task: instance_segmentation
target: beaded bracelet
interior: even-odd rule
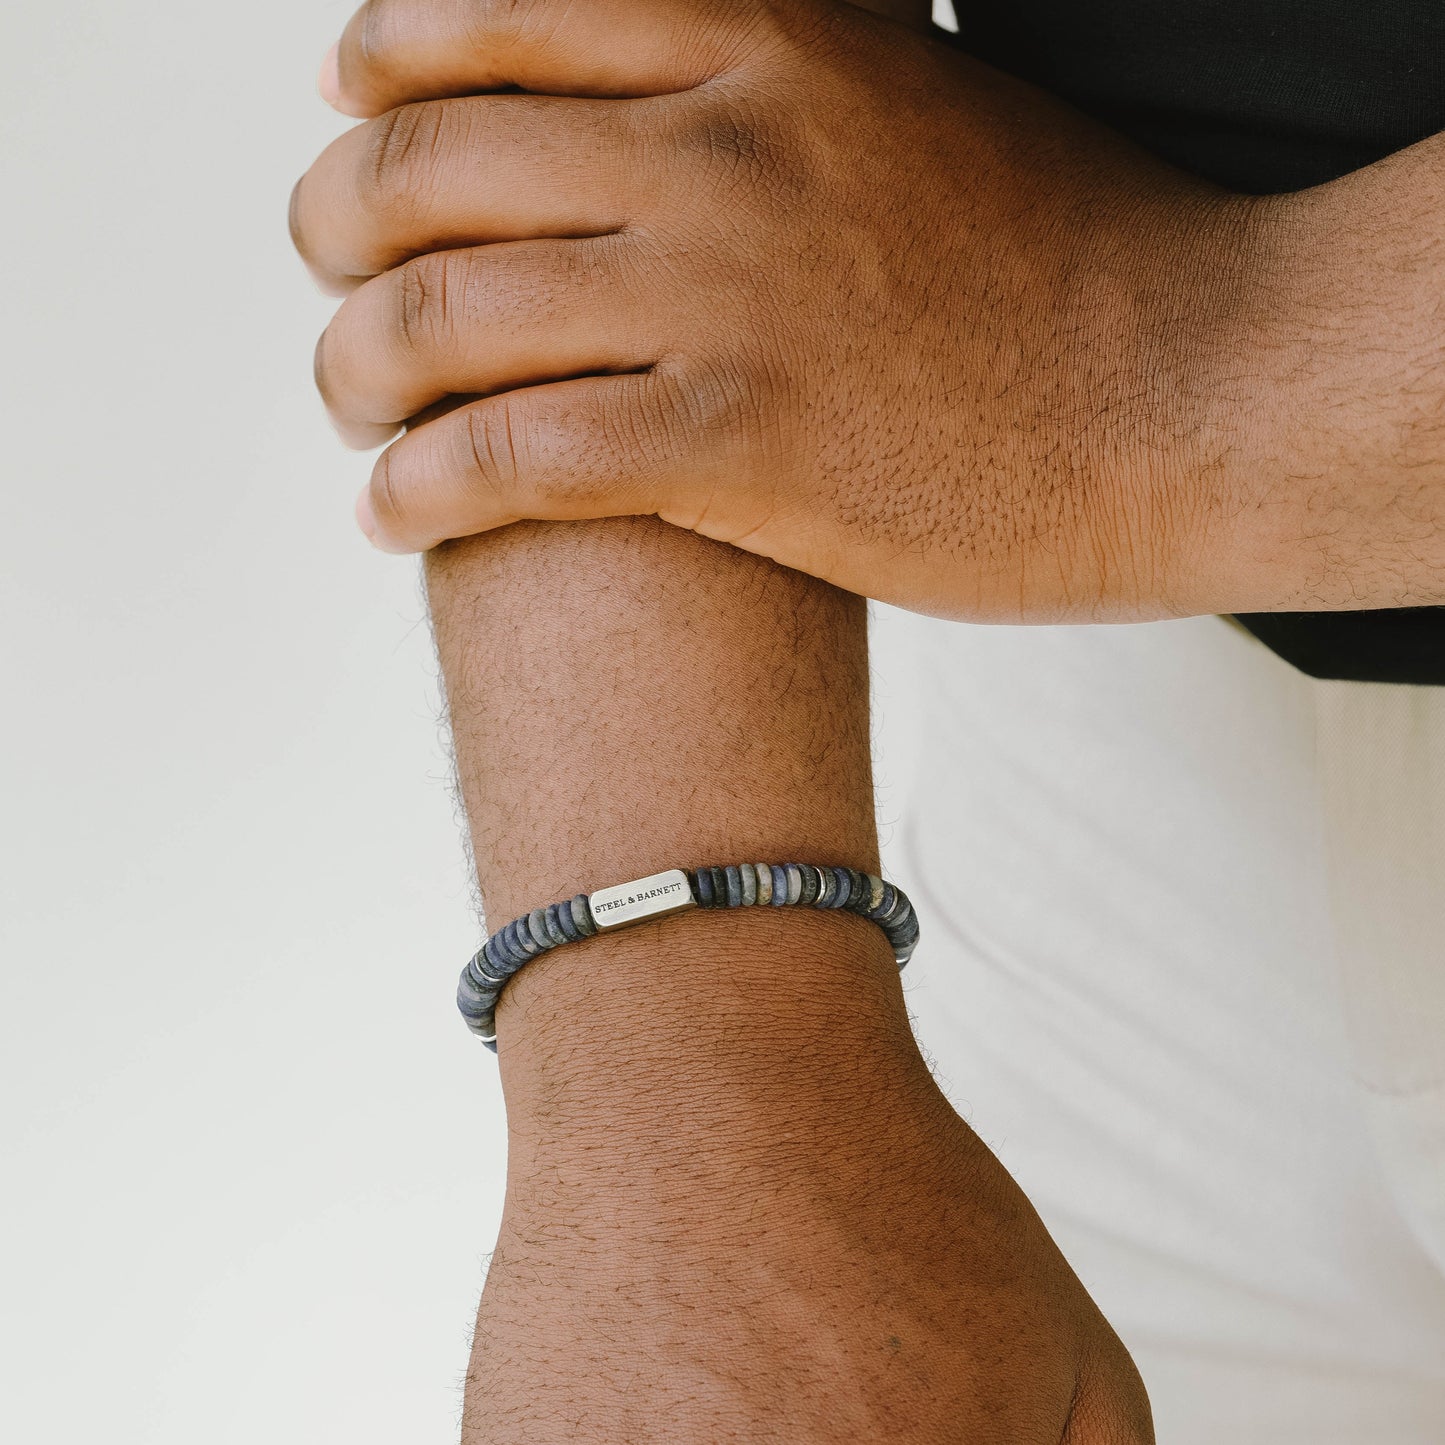
[[[845,909],[877,923],[887,936],[900,969],[910,960],[920,932],[912,904],[900,888],[874,875],[843,867],[796,864],[745,864],[687,870],[674,869],[539,908],[492,934],[461,973],[456,1002],[470,1030],[496,1053],[495,1006],[507,981],[528,961],[561,944],[694,908],[734,908],[761,905]]]

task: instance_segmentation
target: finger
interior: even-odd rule
[[[685,483],[687,475],[682,416],[674,389],[659,370],[623,376],[585,378],[514,391],[475,402],[407,433],[379,458],[369,486],[358,500],[358,520],[376,545],[387,551],[422,551],[450,538],[471,535],[526,518],[563,520],[658,513],[672,490]]]
[[[341,306],[318,347],[317,384],[339,430],[366,438],[375,434],[367,428],[397,424],[451,394],[482,394],[587,374],[642,370],[659,358],[662,328],[655,283],[645,306],[631,284],[622,237],[574,241],[531,241],[429,253],[366,283]]]
[[[636,107],[648,104],[507,95],[405,105],[332,141],[298,184],[292,202],[292,238],[306,263],[337,290],[347,290],[346,278],[372,276],[418,254],[448,247],[541,236],[593,235],[619,229],[634,215],[654,184],[650,142],[642,138]]]
[[[766,15],[777,7],[740,0],[528,0],[370,0],[350,20],[339,44],[335,79],[339,110],[361,117],[374,116],[408,101],[479,93],[509,87],[557,95],[611,97],[663,94],[692,88],[735,66],[756,45]]]

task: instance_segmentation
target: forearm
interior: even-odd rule
[[[913,1040],[894,959],[879,929],[854,915],[806,910],[694,911],[566,945],[529,962],[506,987],[496,1017],[509,1127],[507,1202],[478,1317],[462,1438],[498,1442],[660,1440],[1016,1440],[1027,1445],[1149,1439],[1148,1410],[1132,1366],[1016,1188],[942,1096]],[[772,563],[642,517],[575,524],[525,523],[440,549],[429,558],[430,594],[479,876],[492,925],[546,901],[676,864],[793,858],[875,867],[864,600]]]
[[[1257,218],[1249,307],[1241,311],[1232,344],[1217,360],[1213,427],[1220,475],[1232,478],[1217,500],[1224,544],[1210,555],[1229,559],[1216,569],[1216,589],[1231,610],[1322,610],[1445,604],[1445,311],[1445,136],[1437,136],[1361,171],[1310,191],[1251,202]]]
[[[869,743],[865,602],[759,558],[642,517],[575,524],[525,523],[440,549],[429,558],[429,589],[468,818],[489,927],[556,898],[671,867],[733,861],[812,860],[877,869]],[[526,1170],[530,1147],[561,1148],[601,1120],[664,1143],[684,1099],[692,1125],[758,1105],[784,1056],[818,1062],[810,1087],[836,1089],[836,1061],[863,1056],[874,1071],[889,1057],[903,1070],[922,1067],[911,1041],[896,965],[879,930],[852,915],[760,911],[685,914],[561,948],[529,965],[507,986],[498,1009],[499,1060],[512,1120],[515,1167]],[[545,1091],[545,1133],[536,1118]]]

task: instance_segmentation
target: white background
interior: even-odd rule
[[[30,1445],[454,1440],[472,1311],[500,1213],[505,1128],[494,1058],[464,1031],[450,995],[476,934],[415,562],[374,555],[351,524],[351,500],[370,464],[339,447],[311,390],[311,347],[335,304],[316,294],[290,251],[285,214],[291,184],[344,122],[315,98],[315,70],[350,12],[346,3],[6,5],[0,38],[5,457],[0,495],[0,729],[0,969],[0,1169],[0,1437]]]
[[[291,183],[344,124],[314,96],[315,70],[350,13],[347,3],[91,4],[7,6],[0,24],[0,144],[4,458],[0,503],[0,978],[0,1211],[0,1436],[32,1445],[102,1439],[113,1445],[454,1440],[472,1311],[500,1214],[505,1125],[494,1059],[464,1032],[450,995],[476,931],[416,563],[374,555],[353,528],[349,508],[370,464],[340,450],[311,391],[311,349],[334,304],[314,293],[289,248],[285,210]]]

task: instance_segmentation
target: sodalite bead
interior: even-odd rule
[[[742,906],[753,906],[757,901],[757,878],[755,865],[748,863],[738,865],[741,885],[741,900]]]
[[[572,913],[571,900],[565,900],[555,905],[557,925],[565,940],[571,942],[580,940],[583,936],[577,925]]]
[[[545,951],[554,946],[545,925],[546,908],[537,908],[527,917],[527,927],[540,950]]]
[[[728,865],[725,869],[727,897],[727,907],[734,908],[741,906],[742,898],[742,886],[740,869],[735,865]]]
[[[789,875],[785,865],[770,865],[771,881],[771,902],[773,906],[782,906],[788,903]]]
[[[895,926],[895,935],[900,941],[907,942],[916,941],[919,935],[919,926],[916,916],[910,911],[904,920]]]
[[[784,866],[787,876],[787,896],[786,900],[789,905],[798,905],[801,899],[804,869],[798,864],[789,864]]]
[[[458,1008],[469,1020],[481,1017],[491,1008],[492,1004],[470,979],[465,972],[459,981],[457,995]]]
[[[510,933],[509,940],[515,949],[527,960],[537,956],[541,951],[531,935],[528,915],[524,915],[515,920]]]
[[[489,940],[495,957],[509,968],[515,967],[522,956],[512,940],[510,923]]]
[[[709,908],[714,906],[714,897],[711,868],[706,867],[698,869],[692,877],[692,884],[695,896],[700,907]]]
[[[503,967],[493,957],[488,943],[469,963],[468,970],[475,983],[482,989],[494,988],[499,989],[508,976]]]
[[[756,882],[756,903],[761,906],[770,904],[772,899],[772,871],[770,866],[766,864],[752,864]]]
[[[516,950],[528,959],[535,957],[542,951],[530,934],[529,915],[523,915],[509,926],[509,941]]]
[[[571,910],[574,923],[583,937],[595,935],[598,929],[591,913],[587,894],[580,893],[571,900]]]
[[[554,903],[548,905],[543,912],[543,919],[549,942],[551,947],[557,947],[569,941],[558,920],[558,913],[560,905]]]

